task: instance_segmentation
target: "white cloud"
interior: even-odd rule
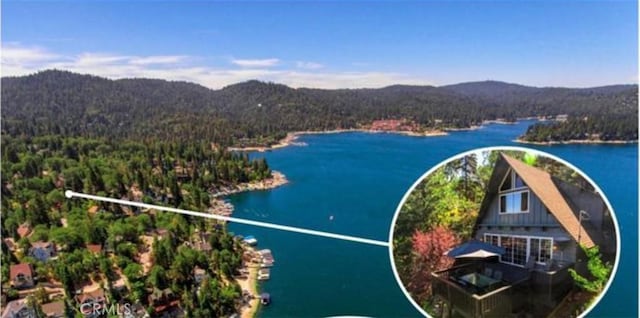
[[[1,56],[2,64],[26,64],[30,63],[48,61],[53,60],[59,58],[59,56],[55,54],[49,52],[42,48],[36,47],[23,47],[16,44],[9,44],[5,45],[2,45]]]
[[[175,55],[173,56],[157,56],[141,57],[135,58],[131,60],[131,64],[145,65],[152,64],[171,64],[178,63],[184,61],[187,57],[183,55]]]
[[[292,66],[288,69],[281,68],[275,69],[269,67],[280,63],[280,59],[248,60],[234,60],[233,66],[219,67],[196,65],[202,58],[184,55],[164,55],[134,56],[93,52],[85,52],[80,54],[67,56],[50,52],[41,48],[26,48],[13,45],[10,50],[2,49],[1,76],[17,76],[31,74],[41,70],[58,69],[84,74],[90,74],[114,79],[140,77],[193,82],[210,88],[217,89],[232,84],[253,79],[281,83],[292,87],[339,88],[381,87],[396,84],[412,84],[421,85],[432,84],[429,80],[404,74],[372,71],[350,72],[329,72],[320,70],[322,65],[310,62],[282,63]]]
[[[119,64],[127,61],[132,58],[128,56],[122,56],[105,54],[97,53],[83,53],[78,56],[71,62],[75,65],[84,66],[93,66],[115,64]]]
[[[320,69],[324,67],[324,65],[319,63],[313,62],[297,61],[296,63],[296,67],[302,69],[307,69],[311,70]]]
[[[232,59],[231,62],[232,63],[241,67],[271,67],[277,65],[280,61],[279,59],[275,58],[270,58],[266,59]]]

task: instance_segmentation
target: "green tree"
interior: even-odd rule
[[[608,280],[612,270],[612,265],[602,261],[598,246],[588,248],[582,245],[581,247],[588,259],[587,266],[590,277],[585,277],[581,275],[574,269],[569,269],[570,274],[574,280],[575,284],[582,289],[591,293],[598,294],[603,291],[605,285]]]

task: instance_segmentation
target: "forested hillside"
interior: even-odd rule
[[[219,90],[213,90],[191,83],[144,79],[111,80],[61,71],[45,71],[30,76],[2,79],[2,132],[11,135],[27,135],[60,134],[72,136],[102,137],[143,140],[205,140],[225,145],[270,144],[285,136],[287,132],[303,130],[321,130],[341,128],[356,128],[379,119],[407,119],[429,128],[460,128],[478,124],[485,120],[501,119],[514,120],[521,117],[566,115],[577,118],[589,115],[607,118],[614,115],[629,121],[637,117],[637,85],[624,85],[585,89],[551,88],[537,88],[499,82],[466,83],[441,87],[396,85],[378,89],[350,89],[328,90],[303,88],[295,89],[279,84],[252,81],[231,85]],[[630,136],[637,131],[637,124],[630,126],[626,124],[622,134],[602,133],[613,136]]]
[[[214,201],[210,195],[221,186],[261,180],[270,176],[271,172],[264,159],[249,160],[247,155],[232,154],[222,149],[216,149],[206,142],[189,144],[168,142],[141,143],[136,141],[118,142],[106,140],[57,136],[2,137],[2,274],[3,290],[9,301],[16,299],[27,290],[35,292],[37,305],[63,299],[69,316],[74,316],[81,301],[76,290],[97,290],[112,301],[142,304],[141,310],[155,315],[170,302],[176,302],[195,317],[227,316],[236,312],[242,291],[233,278],[242,262],[243,249],[222,225],[210,220],[154,211],[144,211],[115,204],[65,199],[64,190],[70,190],[201,211],[211,211]],[[37,274],[37,280],[18,287],[13,273],[18,264],[28,264]],[[55,247],[44,256],[38,251],[43,245]],[[15,288],[5,288],[3,283],[10,283]]]

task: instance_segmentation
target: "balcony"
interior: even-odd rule
[[[442,313],[448,317],[457,316],[470,318],[491,317],[505,317],[525,306],[531,276],[529,270],[514,266],[499,263],[477,262],[453,267],[448,269],[432,273],[433,282],[432,286],[434,295],[446,302],[446,312]]]
[[[433,295],[446,303],[445,310],[442,316],[451,317],[466,317],[470,318],[503,317],[522,312],[534,313],[538,316],[546,316],[564,297],[571,288],[573,281],[568,272],[569,268],[574,267],[574,263],[554,260],[547,266],[537,265],[529,269],[497,262],[483,261],[477,261],[456,266],[432,273],[433,282],[432,287]]]

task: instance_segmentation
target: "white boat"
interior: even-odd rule
[[[249,236],[244,237],[243,242],[247,244],[252,246],[257,245],[258,241],[257,240],[254,236],[249,235]]]
[[[243,242],[247,244],[252,246],[257,245],[258,241],[256,240],[258,239],[252,238],[248,239],[244,239]]]

